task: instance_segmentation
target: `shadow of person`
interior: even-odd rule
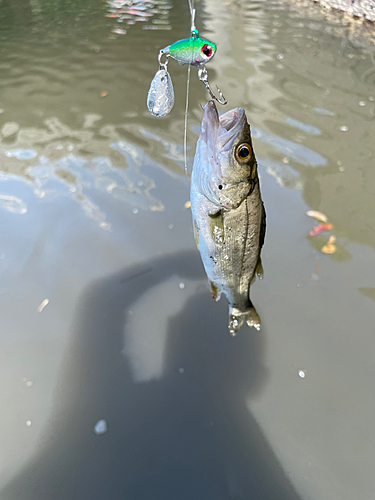
[[[208,292],[189,299],[181,313],[165,312],[169,317],[166,354],[162,379],[140,383],[134,383],[128,361],[122,352],[125,320],[130,307],[142,299],[145,292],[159,285],[172,276],[193,279],[203,278],[198,252],[186,252],[159,258],[97,282],[86,291],[77,307],[76,319],[64,358],[55,395],[54,410],[38,450],[22,470],[6,485],[0,496],[4,500],[154,500],[177,499],[181,500],[276,499],[297,500],[297,495],[282,470],[260,430],[246,407],[246,400],[258,391],[264,378],[260,359],[262,352],[262,337],[258,332],[242,330],[236,339],[230,338],[227,332],[227,308],[214,304]],[[96,422],[104,417],[109,427],[104,435],[96,435],[93,431]],[[150,329],[154,325],[150,317]]]

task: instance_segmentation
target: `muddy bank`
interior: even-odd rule
[[[333,8],[341,10],[358,17],[364,18],[371,21],[375,21],[375,0],[313,0],[317,1],[324,6],[329,8]]]

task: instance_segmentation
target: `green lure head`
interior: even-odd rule
[[[216,53],[217,47],[213,42],[197,37],[190,37],[192,38],[180,40],[161,50],[162,53],[175,59],[180,65],[189,64],[195,66],[203,65],[210,61]]]

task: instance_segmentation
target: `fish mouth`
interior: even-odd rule
[[[196,172],[195,177],[197,186],[202,194],[217,207],[227,209],[228,202],[224,205],[220,200],[222,196],[220,195],[222,188],[217,186],[222,185],[222,164],[226,164],[233,144],[239,133],[243,129],[246,124],[246,116],[243,108],[235,108],[225,113],[219,117],[215,102],[210,100],[204,107],[204,113],[201,127],[201,131],[197,146],[196,161],[193,173]],[[197,168],[199,163],[200,168]]]
[[[204,113],[202,121],[201,135],[203,135],[209,150],[215,156],[222,151],[228,151],[231,149],[233,142],[241,129],[243,129],[246,122],[246,116],[244,110],[240,107],[235,108],[223,114],[219,117],[215,102],[210,100],[204,107]]]

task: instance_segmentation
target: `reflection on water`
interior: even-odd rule
[[[12,213],[19,214],[23,214],[27,212],[27,207],[24,202],[20,199],[14,196],[10,195],[6,195],[0,194],[0,206],[6,210]]]
[[[59,192],[70,194],[76,201],[80,202],[85,213],[105,229],[109,228],[105,214],[90,200],[88,192],[93,189],[102,190],[114,197],[123,199],[127,203],[151,210],[163,210],[163,204],[149,193],[155,186],[153,180],[142,172],[142,165],[161,167],[135,145],[124,141],[113,126],[107,125],[98,130],[99,139],[90,129],[100,117],[86,116],[82,130],[73,130],[54,117],[45,121],[46,129],[28,128],[20,129],[18,125],[13,127],[10,134],[10,123],[4,124],[2,129],[3,145],[0,149],[0,154],[4,155],[2,180],[13,178],[15,169],[34,185],[34,194],[40,198],[53,197]],[[13,135],[11,143],[5,140]]]
[[[128,31],[121,26],[125,25],[133,25],[138,22],[144,23],[142,29],[163,30],[171,30],[169,19],[169,11],[172,7],[170,0],[107,0],[108,4],[108,13],[106,17],[116,20],[117,26],[112,29],[112,33],[123,35]]]
[[[263,252],[267,279],[253,291],[263,322],[261,336],[241,334],[235,341],[226,338],[226,303],[212,304],[194,245],[189,211],[183,208],[189,196],[189,181],[184,174],[182,149],[186,68],[174,67],[176,101],[173,116],[157,121],[146,110],[147,89],[156,69],[156,50],[190,34],[189,5],[184,1],[4,0],[0,3],[0,210],[1,216],[0,279],[0,388],[4,409],[0,416],[0,479],[3,499],[57,498],[81,498],[84,484],[93,498],[123,498],[122,491],[149,498],[141,483],[128,484],[126,477],[140,477],[145,468],[153,479],[150,486],[164,493],[182,485],[195,498],[248,498],[255,487],[254,498],[264,499],[265,485],[247,471],[256,471],[290,499],[295,487],[302,498],[322,500],[372,498],[375,487],[373,472],[375,440],[372,430],[375,406],[369,381],[374,378],[373,350],[375,215],[374,200],[375,68],[373,56],[373,28],[306,0],[218,2],[214,0],[197,1],[197,27],[202,35],[218,43],[218,52],[211,64],[210,84],[219,84],[229,102],[228,107],[243,106],[251,125],[268,219],[267,243]],[[197,79],[192,77],[188,137],[189,165],[192,161],[206,94]],[[324,213],[333,227],[337,252],[328,256],[320,252],[329,235],[307,236],[313,223],[305,214],[310,208]],[[127,276],[123,269],[147,269],[161,263],[157,286],[148,272],[131,281],[126,293],[116,280]],[[176,278],[160,255],[173,255],[181,274]],[[105,434],[94,435],[93,428],[101,420],[108,422]],[[48,306],[38,313],[38,306],[48,297]],[[182,481],[172,489],[171,476]],[[36,492],[27,494],[35,477]],[[190,248],[194,256],[179,255]],[[292,488],[281,470],[287,471]]]
[[[263,131],[253,127],[253,138],[265,144],[270,144],[273,149],[279,153],[282,153],[288,160],[290,159],[296,163],[305,166],[325,166],[327,162],[326,158],[302,145],[295,142],[284,139],[281,137],[270,135]]]

